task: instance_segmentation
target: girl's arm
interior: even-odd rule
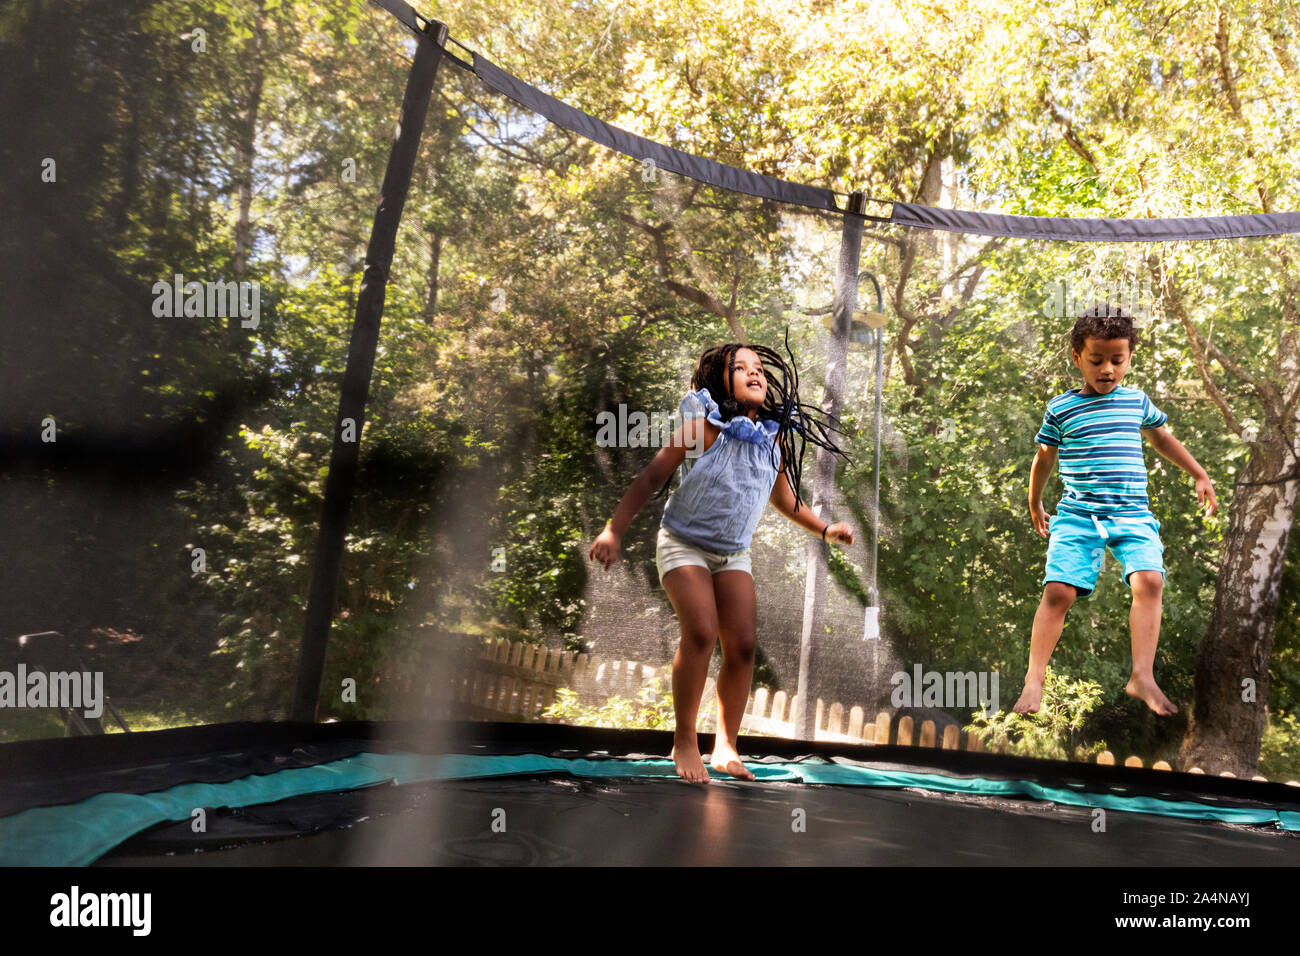
[[[617,560],[622,536],[646,502],[654,493],[684,461],[688,449],[706,450],[707,429],[718,430],[701,417],[688,420],[673,433],[668,445],[664,446],[635,478],[623,496],[614,514],[591,547],[588,558],[602,563],[607,570]]]
[[[673,434],[668,445],[663,447],[636,477],[619,503],[613,517],[607,525],[617,536],[621,537],[645,503],[654,493],[685,460],[687,449],[700,447],[707,421],[703,418],[687,419]]]
[[[851,526],[842,522],[830,524],[822,520],[804,501],[800,501],[796,509],[796,498],[786,474],[785,466],[783,461],[769,499],[775,508],[792,521],[820,537],[825,533],[824,540],[831,541],[838,540],[847,544],[853,544],[853,532]]]

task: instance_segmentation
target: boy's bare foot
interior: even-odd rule
[[[1153,678],[1140,678],[1135,675],[1131,677],[1125,688],[1127,695],[1142,700],[1155,713],[1162,716],[1170,716],[1178,713],[1178,708],[1170,702],[1160,689]]]
[[[697,744],[682,742],[675,742],[671,755],[677,772],[680,777],[688,782],[706,784],[710,782],[710,776],[705,766]]]
[[[1043,687],[1042,683],[1034,683],[1027,680],[1020,696],[1011,711],[1015,713],[1035,713],[1040,709]]]
[[[725,741],[717,742],[711,755],[710,766],[719,771],[744,780],[754,780],[756,776],[744,766],[737,751],[728,745]]]

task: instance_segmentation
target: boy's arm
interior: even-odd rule
[[[1199,503],[1204,504],[1208,501],[1209,505],[1208,517],[1217,512],[1217,500],[1212,483],[1207,473],[1180,441],[1162,426],[1142,430],[1143,435],[1150,441],[1157,453],[1186,472],[1194,479]]]
[[[1044,538],[1048,537],[1048,523],[1045,510],[1042,504],[1042,495],[1058,460],[1058,447],[1040,443],[1031,467],[1029,502],[1031,517],[1036,531]]]

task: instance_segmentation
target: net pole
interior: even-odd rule
[[[445,24],[429,20],[417,35],[415,56],[407,80],[395,142],[390,153],[367,250],[366,265],[358,297],[343,381],[323,505],[301,648],[292,715],[294,721],[315,721],[330,629],[332,623],[349,510],[355,488],[365,410],[379,336],[388,279],[395,249],[397,232],[412,177],[434,83],[448,33]]]
[[[865,195],[856,191],[850,195],[844,218],[833,302],[833,314],[823,412],[837,422],[840,417],[847,361],[847,348],[853,314],[857,306],[859,263],[864,224]],[[808,565],[801,632],[796,706],[792,718],[796,738],[815,740],[815,702],[810,699],[818,689],[818,642],[825,633],[825,598],[827,573],[826,544],[819,540],[809,540],[807,548]],[[835,460],[832,452],[819,448],[815,467],[813,509],[825,521],[834,489]]]
[[[882,395],[884,326],[875,330],[876,349],[874,479],[874,490],[872,520],[872,560],[871,605],[879,607],[878,572],[878,558],[882,424]],[[878,281],[876,285],[877,303],[876,312],[883,315],[883,303]]]

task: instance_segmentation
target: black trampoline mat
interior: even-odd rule
[[[1105,815],[1105,832],[1094,832],[1093,810],[1026,800],[841,786],[717,781],[703,788],[671,779],[597,779],[544,775],[440,782],[309,796],[212,816],[207,834],[192,835],[188,823],[161,825],[121,845],[95,865],[302,866],[376,865],[557,866],[612,865],[836,866],[981,865],[1090,866],[1283,866],[1300,864],[1300,836],[1271,829],[1112,811]],[[803,833],[793,827],[802,810]]]

